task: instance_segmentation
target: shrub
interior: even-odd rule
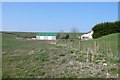
[[[91,29],[94,31],[93,36],[93,38],[98,38],[109,34],[116,33],[120,33],[120,28],[119,24],[120,26],[120,21],[115,21],[117,22],[109,22],[101,23],[96,25]]]
[[[59,56],[65,56],[65,54],[61,53],[60,52]]]
[[[59,33],[58,35],[58,39],[69,39],[69,34],[63,33]]]

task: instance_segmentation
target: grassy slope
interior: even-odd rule
[[[2,38],[3,42],[2,46],[3,58],[3,76],[6,77],[32,77],[33,73],[35,75],[33,76],[38,76],[39,78],[39,76],[44,74],[44,73],[41,69],[40,71],[40,67],[42,67],[43,62],[46,62],[49,58],[48,53],[48,51],[51,56],[50,52],[51,53],[54,53],[58,51],[60,52],[60,50],[55,50],[49,51],[51,47],[52,50],[53,45],[47,43],[49,42],[45,41],[34,41],[22,39],[23,40],[17,40],[15,35],[8,34],[4,34],[3,32],[3,36]],[[37,67],[35,68],[35,72],[32,71],[37,64]],[[27,70],[24,70],[25,69]]]
[[[118,35],[120,35],[120,33],[114,33],[116,34],[112,34],[105,36],[102,37],[97,39],[86,41],[81,42],[82,47],[85,48],[90,48],[90,45],[93,50],[94,50],[95,48],[96,52],[101,53],[104,55],[108,55],[106,56],[105,57],[109,59],[110,59],[109,56],[114,56],[110,58],[112,58],[112,60],[113,60],[115,56],[115,60],[117,56],[118,58]]]
[[[114,76],[118,73],[117,72],[116,66],[111,66],[118,63],[118,33],[105,36],[95,40],[83,41],[80,42],[80,46],[79,43],[78,45],[79,41],[71,42],[67,42],[66,45],[62,46],[54,44],[51,44],[47,41],[36,41],[21,39],[22,40],[17,40],[15,35],[2,33],[4,34],[3,35],[2,39],[3,41],[2,47],[3,61],[3,77],[21,77],[25,78],[34,77],[40,78],[38,77],[106,77],[105,73],[106,74],[107,72],[112,75],[110,76]],[[101,59],[105,59],[107,62],[109,66],[107,67],[102,66],[104,71],[103,70],[104,74],[102,72],[101,67],[99,68],[97,67],[102,65],[96,62],[99,60],[103,60]],[[87,53],[90,57],[91,54],[94,55],[94,58],[92,62],[89,62],[91,61],[89,59],[87,63],[86,60],[86,55]],[[86,68],[79,69],[76,71],[77,68],[75,67],[80,67],[79,63],[83,64],[81,63],[85,64],[82,66],[89,66],[88,71]],[[95,70],[93,70],[93,72],[92,75],[89,75],[89,70],[90,72],[91,68],[95,68]],[[96,71],[100,69],[101,72],[99,73]],[[70,62],[74,65],[69,64]],[[92,63],[92,64],[93,67],[90,66],[91,64]],[[80,70],[84,70],[83,72]],[[97,73],[95,74],[93,74],[93,73]]]

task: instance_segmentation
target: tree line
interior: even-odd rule
[[[97,38],[110,34],[115,33],[120,33],[120,21],[115,21],[117,22],[106,22],[95,25],[92,29],[94,31],[93,36],[94,39]]]

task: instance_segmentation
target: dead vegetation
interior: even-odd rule
[[[63,78],[118,78],[118,69],[119,61],[117,49],[116,45],[117,39],[116,40],[113,38],[112,40],[108,39],[109,41],[102,40],[105,38],[96,40],[85,41],[73,40],[75,41],[66,40],[60,41],[55,44],[51,44],[51,42],[47,41],[29,41],[25,42],[25,40],[21,42],[21,40],[15,40],[17,43],[15,44],[8,44],[13,46],[14,47],[9,47],[5,45],[3,45],[3,53],[4,51],[3,58],[3,77],[6,78],[13,78],[11,77],[18,78]],[[22,44],[18,46],[20,48],[16,47],[18,43]],[[113,41],[114,39],[114,42],[111,41]]]

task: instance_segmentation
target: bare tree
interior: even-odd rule
[[[72,36],[71,36],[73,40],[76,39],[77,39],[78,35],[77,35],[79,31],[78,31],[77,27],[72,27],[71,32],[72,32]]]
[[[80,47],[81,48],[80,38],[79,40],[80,35],[79,37],[79,31],[77,27],[72,27],[71,31],[72,33],[71,38],[74,42],[75,40],[75,46],[74,47],[80,51],[81,51]]]
[[[72,30],[70,30],[74,33],[77,33],[78,31],[77,27],[72,27]]]

